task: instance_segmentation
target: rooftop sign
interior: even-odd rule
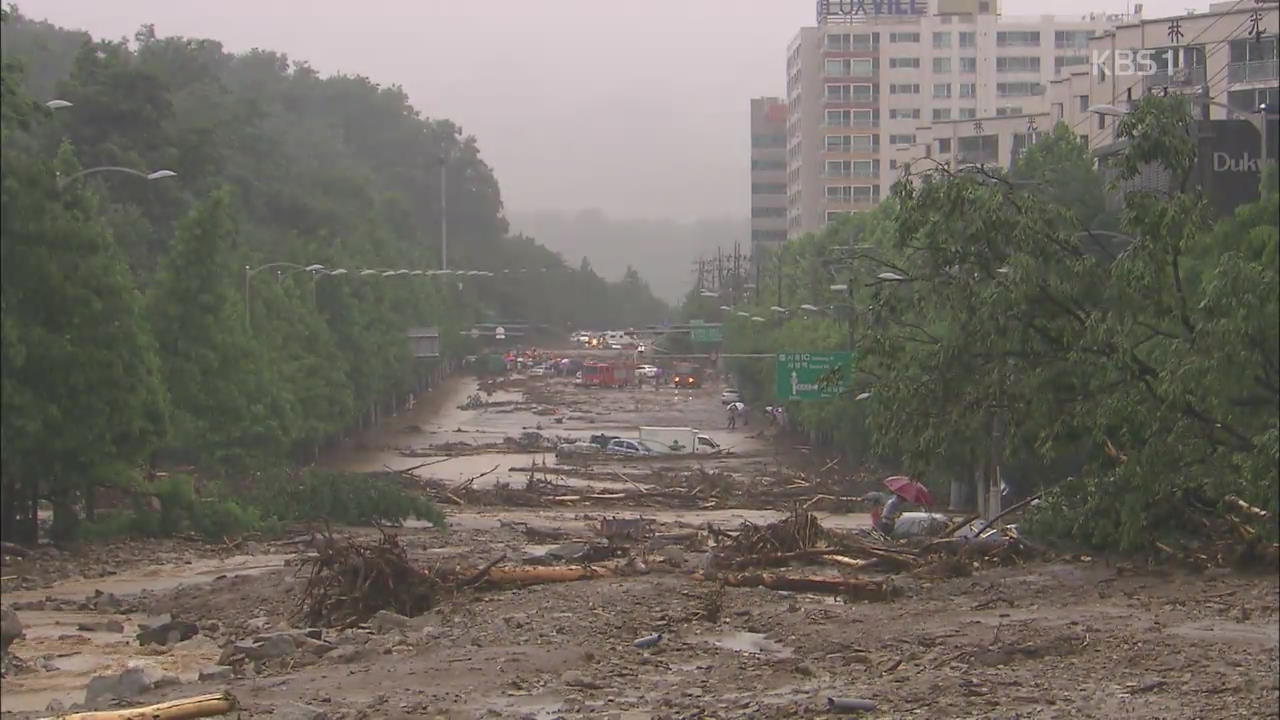
[[[914,16],[928,14],[928,0],[817,0],[817,19],[820,24],[832,19],[845,20],[858,17],[881,16]]]

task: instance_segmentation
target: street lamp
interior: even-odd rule
[[[868,399],[872,396],[872,392],[868,391],[859,394],[853,399],[856,401],[863,401]]]
[[[897,273],[891,272],[884,272],[877,274],[876,278],[883,281],[900,282],[907,281],[907,278]]]
[[[816,312],[820,310],[817,306],[810,304],[802,304],[799,308],[808,312]]]
[[[736,315],[740,317],[749,318],[752,316],[748,313],[743,311],[736,311]]]
[[[785,308],[776,305],[769,308],[776,313],[784,314],[789,311]]]
[[[752,316],[751,315],[750,320],[754,322],[765,322],[767,321],[763,318],[758,316]]]
[[[266,269],[287,267],[296,270],[309,270],[314,273],[324,270],[324,265],[303,265],[287,262],[275,262],[265,264],[255,268],[245,265],[245,277],[244,296],[246,329],[251,331],[250,302],[251,280],[254,275]]]
[[[701,297],[718,297],[718,294],[709,290],[704,289],[699,292]]]
[[[113,166],[102,166],[83,170],[65,178],[58,178],[57,185],[59,190],[63,189],[67,184],[79,178],[95,173],[111,171],[134,175],[149,180],[156,180],[177,176],[176,172],[169,170],[157,170],[149,173],[123,167]]]
[[[829,286],[829,289],[834,292],[846,292],[849,288],[848,284],[840,283],[842,284],[833,284]]]
[[[734,309],[730,306],[726,305],[722,305],[718,308],[723,311],[731,311]]]
[[[60,99],[51,99],[43,104],[50,110],[55,110],[73,107],[73,103]]]

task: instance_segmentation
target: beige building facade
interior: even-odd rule
[[[787,109],[784,100],[776,97],[761,97],[750,100],[751,222],[751,255],[760,258],[760,249],[774,248],[786,240],[786,139]]]

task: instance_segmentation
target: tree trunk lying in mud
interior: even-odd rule
[[[61,715],[45,720],[188,720],[222,715],[234,712],[238,709],[238,702],[229,692],[191,697],[143,707],[118,710],[85,712]]]
[[[860,600],[881,601],[890,599],[892,592],[892,586],[879,580],[830,576],[790,576],[771,573],[718,573],[705,575],[694,575],[695,579],[718,582],[731,587],[762,587],[781,591],[837,594]]]

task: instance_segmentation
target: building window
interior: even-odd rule
[[[959,83],[959,98],[976,98],[976,83]]]
[[[1105,119],[1106,121],[1106,116],[1100,113],[1097,116],[1097,126],[1099,130],[1104,130],[1106,126]]]
[[[945,138],[937,140],[937,148],[939,154],[948,154],[951,152],[952,142],[950,138]]]
[[[898,167],[898,161],[895,159],[891,159],[889,162],[889,170],[896,170]]]
[[[1228,83],[1275,81],[1279,76],[1277,66],[1277,35],[1236,39],[1230,42],[1230,53],[1228,69]]]
[[[851,127],[851,111],[846,109],[844,110],[832,110],[830,109],[825,111],[825,125],[829,127]]]
[[[977,118],[976,108],[969,107],[965,108],[963,107],[958,109],[958,119],[964,120]]]
[[[861,178],[876,178],[879,174],[879,160],[857,160],[852,162],[851,171],[852,177]]]
[[[917,32],[891,32],[889,43],[918,43],[920,40],[920,34]]]
[[[875,150],[878,145],[878,135],[853,135],[851,139],[850,151],[857,152],[869,152]]]
[[[918,69],[920,66],[920,58],[916,57],[891,57],[888,65],[892,69]]]
[[[889,112],[890,120],[905,119],[920,119],[921,111],[919,108],[891,108]]]
[[[762,149],[779,149],[786,148],[787,145],[785,132],[784,134],[761,134],[752,136],[752,147]]]
[[[1023,108],[1020,106],[1001,106],[996,108],[996,117],[1019,115],[1023,114]]]
[[[852,162],[848,160],[827,160],[825,166],[825,176],[829,178],[847,178],[852,176]]]
[[[959,60],[959,68],[960,72],[969,74],[976,73],[977,57],[961,57]]]
[[[1035,96],[1044,94],[1044,86],[1036,82],[1005,82],[1003,83],[997,83],[997,95],[1000,97],[1018,97]]]
[[[997,34],[997,47],[1040,47],[1040,33],[1037,31],[999,31]]]
[[[957,161],[967,163],[993,163],[998,161],[999,155],[999,141],[997,135],[978,135],[978,136],[959,137],[956,147]]]
[[[1077,96],[1079,112],[1083,113],[1087,112],[1090,105],[1090,95],[1080,95]]]
[[[755,242],[776,242],[780,243],[786,241],[786,232],[779,230],[752,230],[752,240]]]
[[[950,98],[952,95],[952,85],[949,83],[938,83],[933,85],[932,92],[932,98]]]
[[[870,59],[828,58],[825,62],[825,75],[833,77],[869,77],[873,75],[874,69],[874,62]]]
[[[827,135],[825,138],[825,150],[828,152],[849,152],[851,148],[852,140],[850,135]]]
[[[782,218],[786,216],[786,207],[752,207],[752,218],[764,219],[769,218]]]
[[[961,31],[959,34],[959,47],[962,49],[976,47],[976,33],[971,31]]]
[[[947,49],[951,48],[951,32],[933,32],[932,37],[932,46],[936,49]]]
[[[852,35],[845,33],[840,34],[830,34],[826,36],[826,49],[829,51],[848,51],[852,49]]]
[[[918,95],[920,92],[920,85],[917,83],[896,83],[890,85],[890,95]]]
[[[997,72],[1003,73],[1026,72],[1034,72],[1038,73],[1040,70],[1040,58],[1037,56],[1004,56],[996,58],[996,66]]]
[[[879,33],[861,34],[840,33],[827,35],[825,49],[829,51],[860,51],[873,50],[879,46]]]
[[[945,121],[951,119],[951,108],[934,108],[932,111],[932,121]]]
[[[916,134],[891,134],[889,137],[889,144],[893,146],[906,145],[912,145],[916,143]]]
[[[939,57],[932,60],[932,71],[935,73],[951,73],[951,57]]]
[[[828,201],[848,203],[852,201],[853,195],[853,186],[847,185],[828,185],[826,188],[826,197]]]
[[[1055,120],[1062,120],[1065,116],[1065,111],[1064,104],[1059,102],[1051,103],[1051,110]]]
[[[1055,71],[1060,72],[1065,68],[1071,67],[1075,67],[1088,64],[1090,60],[1089,56],[1077,55],[1070,56],[1055,56]]]
[[[878,185],[858,185],[852,187],[852,199],[855,201],[871,201],[878,200],[880,195],[879,191],[880,189]]]
[[[1079,134],[1078,139],[1084,146],[1089,147],[1089,137],[1087,133],[1085,134]]]
[[[1280,90],[1273,88],[1265,88],[1229,91],[1227,95],[1227,103],[1232,109],[1242,113],[1256,113],[1261,105],[1266,104],[1269,108],[1280,107]]]
[[[763,159],[759,160],[753,159],[751,162],[751,169],[754,171],[774,171],[786,169],[786,164],[784,160],[776,159]]]
[[[752,195],[786,195],[786,187],[785,183],[752,183]]]
[[[1055,48],[1060,49],[1088,49],[1088,41],[1092,35],[1092,31],[1088,30],[1071,30],[1067,31],[1055,31]]]

